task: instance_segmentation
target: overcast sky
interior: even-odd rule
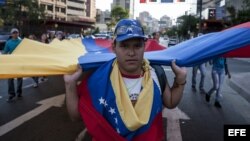
[[[139,0],[135,0],[135,16],[138,17],[140,12],[147,11],[155,18],[159,20],[163,15],[166,15],[172,18],[172,19],[176,19],[177,17],[185,14],[185,10],[186,11],[190,9],[188,3],[177,2],[175,3],[161,3],[160,4],[160,0],[158,0],[159,2],[147,3],[143,4],[139,3]],[[111,3],[114,1],[112,0],[96,0],[96,8],[103,10],[101,11],[110,10],[111,8]],[[187,1],[189,0],[185,0]]]

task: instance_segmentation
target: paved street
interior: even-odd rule
[[[52,76],[48,81],[40,83],[39,88],[32,88],[33,79],[27,78],[24,81],[23,98],[15,100],[13,103],[6,103],[7,93],[7,80],[0,80],[0,133],[0,141],[53,141],[57,140],[64,141],[69,141],[74,140],[79,133],[85,128],[81,121],[73,122],[70,120],[66,110],[64,96],[64,84],[61,76]],[[189,141],[223,141],[223,124],[250,124],[250,104],[246,97],[236,91],[229,85],[231,81],[250,72],[250,62],[234,59],[229,59],[229,66],[232,76],[232,80],[226,78],[222,90],[223,98],[222,109],[219,109],[213,106],[214,97],[211,97],[210,103],[207,103],[203,94],[191,91],[191,68],[188,68],[188,75],[187,84],[185,89],[183,98],[177,109],[169,110],[163,112],[165,128],[167,135],[166,139],[175,138],[178,140]],[[211,76],[211,66],[208,66],[207,76],[205,84],[206,91],[210,89],[212,85]],[[173,75],[169,67],[165,67],[169,82],[172,83]],[[84,141],[91,141],[90,137],[85,134]]]

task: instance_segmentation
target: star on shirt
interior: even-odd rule
[[[111,114],[111,115],[115,114],[115,108],[114,110],[111,106],[109,110],[109,111]]]
[[[102,98],[102,96],[99,100],[100,104],[105,104],[105,99]]]
[[[118,124],[118,119],[116,118],[114,118],[116,124]]]
[[[120,134],[120,132],[119,128],[116,128],[117,133]]]
[[[106,107],[108,106],[107,101],[104,102],[104,103],[105,108]]]

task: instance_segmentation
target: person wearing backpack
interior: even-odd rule
[[[79,67],[77,71],[72,74],[64,75],[65,86],[66,90],[66,102],[68,111],[71,118],[75,120],[79,118],[83,120],[89,133],[95,141],[105,140],[114,141],[123,141],[127,140],[144,141],[159,141],[164,138],[164,134],[162,120],[162,105],[168,108],[175,108],[181,100],[186,80],[187,70],[176,65],[175,61],[172,61],[172,69],[175,75],[174,82],[171,87],[166,80],[165,84],[159,82],[159,75],[165,77],[165,73],[160,66],[156,67],[152,67],[148,60],[144,59],[145,42],[147,39],[144,34],[143,28],[137,20],[129,19],[122,19],[117,23],[114,34],[114,41],[112,47],[116,57],[91,72],[85,72],[84,69]],[[162,90],[160,85],[165,85]],[[161,69],[161,74],[159,73],[159,69]],[[80,83],[78,80],[82,78]]]

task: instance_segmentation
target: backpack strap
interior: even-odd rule
[[[162,66],[158,65],[151,65],[152,68],[154,68],[156,74],[160,85],[161,90],[162,94],[164,92],[167,81],[167,78],[164,70]]]

